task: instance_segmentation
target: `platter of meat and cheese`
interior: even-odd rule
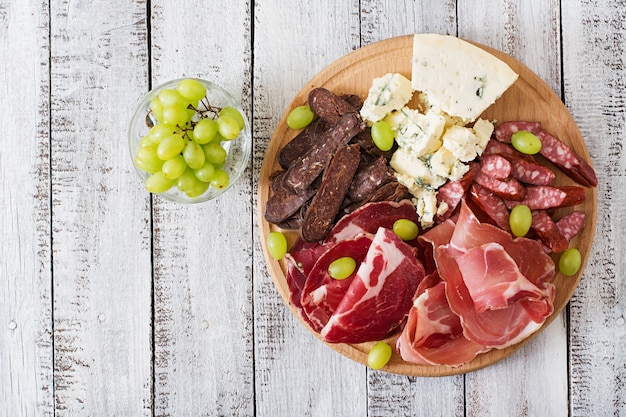
[[[597,210],[597,181],[582,134],[561,100],[538,76],[516,59],[492,48],[449,36],[426,34],[393,38],[355,50],[321,71],[302,88],[285,111],[266,150],[258,185],[260,234],[268,270],[282,298],[293,312],[322,342],[351,359],[367,365],[370,348],[381,341],[392,347],[391,358],[381,370],[402,375],[440,376],[464,373],[486,367],[514,353],[540,332],[564,309],[581,279],[594,239]],[[287,120],[294,109],[304,106],[312,111],[312,123],[297,129]],[[278,231],[287,240],[287,254],[277,256],[270,246]],[[378,129],[392,129],[394,141],[382,147]],[[523,139],[529,134],[541,147],[527,153]],[[351,265],[343,277],[331,269],[345,259]],[[401,222],[409,222],[418,236],[402,230]],[[574,258],[574,270],[566,271],[570,255]],[[519,219],[529,224],[519,232]]]

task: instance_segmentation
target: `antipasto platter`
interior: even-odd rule
[[[550,298],[550,312],[528,336],[515,338],[500,348],[478,349],[466,360],[452,365],[433,363],[426,364],[403,359],[413,354],[400,354],[397,349],[400,332],[406,324],[406,313],[395,330],[367,341],[343,343],[341,335],[332,341],[334,329],[324,329],[320,337],[321,324],[303,317],[298,295],[294,303],[294,284],[288,281],[288,264],[285,258],[276,261],[269,253],[267,243],[270,233],[279,231],[286,237],[289,250],[302,245],[300,229],[295,226],[286,227],[278,222],[267,221],[268,202],[277,191],[271,187],[274,177],[285,170],[285,166],[279,162],[281,150],[301,132],[288,127],[287,119],[292,110],[307,103],[311,91],[321,88],[341,97],[355,97],[366,100],[374,79],[389,73],[400,74],[410,80],[413,72],[414,36],[403,36],[382,41],[356,50],[333,63],[310,80],[295,97],[278,124],[266,152],[258,183],[258,207],[261,239],[269,272],[280,294],[293,313],[321,340],[340,353],[363,364],[368,364],[368,352],[377,341],[383,341],[393,348],[391,359],[381,370],[397,374],[421,376],[442,376],[463,373],[483,368],[511,355],[518,350],[548,325],[560,314],[572,296],[580,280],[589,256],[595,231],[597,208],[597,192],[595,184],[580,186],[567,173],[540,156],[536,157],[555,174],[550,181],[550,187],[576,190],[576,203],[540,211],[549,213],[556,221],[575,211],[581,220],[579,229],[575,235],[569,237],[567,244],[581,252],[580,268],[574,274],[567,276],[559,272],[558,263],[562,248],[557,251],[543,250],[548,264],[555,268],[555,272],[550,274],[549,283],[543,281]],[[523,64],[504,53],[482,45],[473,44],[507,64],[519,77],[497,100],[480,115],[481,119],[490,121],[497,127],[507,121],[526,121],[539,122],[542,130],[548,132],[576,154],[579,162],[587,169],[591,169],[588,151],[577,125],[560,99],[541,79]],[[352,244],[351,253],[359,252],[359,243]],[[427,234],[430,227],[422,227],[420,237]],[[358,262],[366,262],[363,255],[354,255]],[[321,259],[322,251],[310,254]],[[426,282],[422,275],[428,272],[421,269],[420,280]],[[487,244],[482,244],[481,251],[491,247]],[[376,318],[372,317],[372,327],[376,327]],[[463,296],[459,296],[459,303],[463,303]],[[532,249],[541,248],[538,243]],[[469,217],[461,213],[460,218]],[[525,308],[532,311],[537,307]]]

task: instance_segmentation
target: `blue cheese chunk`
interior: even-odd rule
[[[430,189],[435,190],[446,182],[446,178],[438,175],[433,171],[430,162],[431,154],[426,157],[416,157],[413,153],[402,148],[398,148],[394,153],[389,163],[396,173],[403,175],[402,180],[398,180],[410,189],[413,195],[421,193],[421,189]]]
[[[414,34],[412,70],[412,88],[421,92],[430,107],[446,113],[451,116],[460,118],[466,123],[472,122],[513,84],[519,76],[507,64],[484,50],[454,36],[434,34]]]
[[[410,100],[413,94],[410,80],[398,73],[389,73],[381,77],[373,79],[373,81],[367,97],[361,109],[360,114],[363,119],[371,124],[383,119],[387,114],[404,107]]]
[[[413,153],[417,158],[434,152],[442,146],[441,138],[446,122],[446,118],[442,115],[430,112],[423,114],[416,110],[405,107],[397,114],[389,118],[391,127],[396,131],[396,141],[400,147],[409,152]]]

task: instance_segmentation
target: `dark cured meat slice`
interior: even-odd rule
[[[506,143],[511,143],[511,138],[513,134],[519,131],[528,131],[536,135],[541,129],[541,125],[539,122],[517,121],[508,121],[502,123],[495,128],[494,133],[497,140]]]
[[[307,241],[319,241],[325,238],[328,232],[331,228],[334,220],[337,215],[358,166],[360,157],[359,145],[350,145],[339,148],[332,158],[325,172],[320,188],[312,200],[304,216],[301,231],[302,238]]]
[[[308,275],[302,292],[301,301],[302,309],[313,329],[319,332],[328,321],[348,289],[358,269],[358,265],[362,262],[366,255],[372,242],[373,235],[365,234],[355,238],[342,241],[331,247],[319,257]],[[328,272],[329,265],[340,257],[352,257],[356,262],[357,268],[351,276],[342,280],[333,279]]]
[[[349,113],[358,113],[355,107],[347,101],[322,87],[318,87],[310,91],[308,98],[308,102],[309,106],[313,112],[330,125],[333,125],[337,123],[342,115]]]
[[[564,237],[555,223],[545,210],[532,211],[532,222],[531,227],[543,243],[553,252],[560,252],[568,248],[569,243],[567,238]]]
[[[312,122],[281,149],[278,154],[277,159],[283,169],[288,169],[291,164],[304,156],[311,147],[314,139],[324,131],[328,129],[328,125],[324,121],[317,119]]]
[[[341,117],[340,121],[330,129],[317,136],[317,140],[313,141],[312,145],[308,152],[300,159],[294,161],[287,171],[285,181],[286,186],[290,188],[296,194],[304,192],[324,170],[326,166],[336,152],[339,147],[348,143],[350,139],[365,127],[359,116],[353,113],[349,113]]]
[[[273,193],[266,203],[264,215],[265,219],[271,223],[278,224],[284,222],[292,217],[316,192],[316,188],[310,187],[300,194],[295,194],[284,185],[285,172],[282,172],[275,175],[272,179],[271,188]]]
[[[324,245],[332,245],[342,240],[353,238],[363,233],[369,233],[374,234],[380,227],[390,229],[392,228],[395,221],[402,218],[408,219],[418,224],[418,218],[415,208],[409,199],[398,202],[385,201],[369,203],[361,207],[340,219],[331,230],[324,241]]]
[[[479,171],[475,176],[474,181],[495,194],[504,199],[512,201],[522,201],[526,194],[526,189],[520,182],[515,179],[511,179],[506,181],[502,181],[491,177]]]
[[[472,186],[470,190],[470,196],[473,202],[480,207],[480,208],[497,226],[506,231],[510,231],[509,215],[509,211],[502,199],[493,193],[481,186],[475,183]]]
[[[352,143],[357,143],[360,145],[361,149],[363,155],[366,156],[370,155],[375,158],[381,156],[382,156],[388,161],[390,160],[393,154],[397,149],[397,144],[394,140],[394,144],[389,151],[383,151],[378,148],[374,143],[371,137],[371,129],[367,129],[354,136],[351,140]]]
[[[448,208],[443,214],[435,216],[435,222],[440,223],[448,219],[454,212],[465,194],[472,184],[476,174],[480,168],[478,163],[470,163],[468,172],[464,174],[462,178],[457,181],[449,181],[439,188],[437,192],[437,200],[441,202],[445,202]]]
[[[411,308],[415,291],[425,275],[423,267],[415,255],[415,249],[402,241],[394,232],[381,227],[376,234],[365,259],[361,264],[348,290],[335,311],[320,333],[322,339],[330,343],[358,343],[382,339],[399,326]]]
[[[507,207],[511,209],[519,204],[525,204],[532,210],[540,210],[561,207],[567,207],[576,205],[582,203],[586,197],[585,189],[577,186],[563,186],[559,187],[547,186],[530,186],[526,188],[526,197],[521,201],[506,201]]]
[[[506,180],[510,176],[512,171],[512,167],[511,163],[507,159],[502,156],[495,154],[490,154],[482,157],[480,163],[480,171],[485,174],[493,178],[500,180]]]
[[[456,367],[470,361],[479,353],[487,350],[482,346],[470,341],[463,336],[463,331],[459,317],[450,309],[445,293],[445,282],[439,282],[419,295],[409,313],[406,325],[396,343],[396,349],[404,361],[419,364],[442,365]]]
[[[575,181],[587,187],[593,187],[597,186],[598,182],[594,169],[573,150],[559,139],[542,130],[537,135],[540,139],[542,143],[540,154],[557,166],[567,175]]]
[[[562,235],[569,241],[579,234],[584,226],[585,220],[585,213],[580,211],[575,211],[565,216],[556,222],[557,227]]]
[[[393,181],[395,177],[388,167],[386,161],[383,157],[378,157],[373,163],[360,166],[355,175],[348,191],[347,197],[352,201],[360,201],[366,198],[382,185],[389,182]]]

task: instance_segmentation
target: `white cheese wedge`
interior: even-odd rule
[[[373,81],[367,97],[361,109],[360,114],[363,119],[371,124],[383,119],[390,112],[403,108],[410,100],[413,94],[413,91],[410,80],[398,73],[389,73],[381,77],[373,79]]]
[[[486,51],[454,36],[434,34],[414,34],[412,73],[412,88],[425,94],[429,106],[434,110],[439,109],[451,116],[461,118],[466,124],[473,121],[498,98],[517,80],[518,75],[505,63]]]

